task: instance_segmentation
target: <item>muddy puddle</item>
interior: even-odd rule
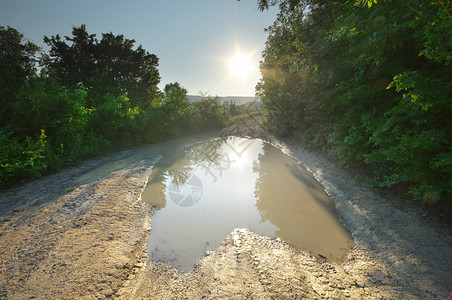
[[[321,186],[310,173],[298,165],[296,161],[271,145],[260,140],[231,137],[194,145],[190,147],[168,151],[154,168],[142,198],[156,207],[157,211],[152,217],[152,229],[148,241],[148,253],[154,260],[168,263],[183,272],[190,271],[195,263],[209,251],[216,249],[227,235],[235,228],[247,228],[256,233],[273,238],[280,238],[298,249],[307,251],[333,262],[341,262],[351,245],[352,238],[339,221],[330,199]]]

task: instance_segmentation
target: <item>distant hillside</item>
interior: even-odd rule
[[[231,102],[235,102],[236,105],[241,105],[247,103],[254,102],[252,101],[260,102],[260,98],[258,97],[249,97],[231,96],[227,96],[225,97],[219,97],[220,103],[223,103],[227,101]],[[192,102],[196,101],[202,98],[201,96],[188,95],[189,100]]]

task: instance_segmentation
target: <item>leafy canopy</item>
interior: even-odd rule
[[[66,89],[84,88],[88,91],[90,99],[89,105],[96,106],[103,102],[103,96],[107,94],[117,96],[127,93],[131,100],[133,106],[139,106],[145,108],[151,106],[153,100],[158,98],[159,92],[157,85],[160,80],[158,69],[158,58],[144,50],[141,45],[134,49],[135,40],[130,40],[121,35],[115,35],[111,33],[102,34],[102,38],[98,40],[95,34],[88,34],[85,24],[78,27],[73,27],[72,37],[65,36],[63,40],[59,35],[49,37],[44,37],[44,41],[51,47],[50,52],[44,60],[44,65],[50,74],[55,76]]]

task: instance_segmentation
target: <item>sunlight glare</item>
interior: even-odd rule
[[[250,54],[249,56],[244,55],[239,52],[237,52],[236,56],[228,61],[231,69],[231,74],[240,76],[243,78],[245,78],[247,74],[251,71],[252,67],[251,62],[251,58]]]

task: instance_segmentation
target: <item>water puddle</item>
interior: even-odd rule
[[[224,238],[235,228],[248,228],[255,233],[284,240],[299,249],[322,255],[330,261],[340,262],[351,245],[352,238],[339,221],[331,201],[321,186],[310,173],[298,165],[296,161],[271,145],[259,140],[230,137],[167,152],[154,168],[142,198],[158,208],[152,219],[152,229],[148,241],[148,253],[154,260],[166,262],[184,272],[189,271],[197,261],[208,251],[216,249]]]

